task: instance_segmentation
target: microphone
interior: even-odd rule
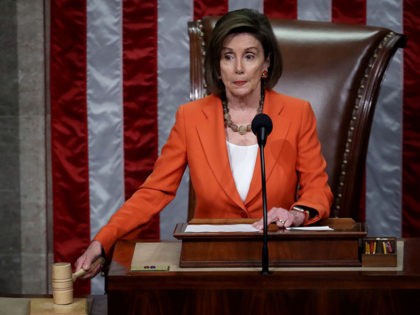
[[[258,142],[259,146],[265,146],[268,135],[271,133],[273,127],[271,119],[269,116],[263,113],[261,113],[256,115],[252,121],[251,126],[251,128],[253,132],[257,137]]]
[[[273,127],[271,119],[268,115],[261,113],[255,116],[251,124],[251,128],[254,134],[256,135],[260,151],[261,174],[262,182],[262,191],[263,213],[263,236],[262,259],[262,269],[261,273],[264,275],[269,275],[268,241],[267,206],[266,186],[265,169],[264,148],[268,136],[271,132]]]

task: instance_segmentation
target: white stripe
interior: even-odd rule
[[[158,8],[158,115],[159,137],[159,149],[166,141],[170,130],[174,122],[175,113],[179,105],[189,101],[189,41],[187,29],[187,22],[193,19],[193,0],[180,0],[178,1],[160,1]],[[173,231],[176,224],[186,222],[187,218],[188,192],[188,187],[189,177],[187,171],[182,180],[175,199],[160,213],[160,231],[162,240],[172,239]]]
[[[244,8],[248,8],[256,10],[260,12],[263,12],[263,0],[229,0],[228,4],[229,10],[230,11],[236,10]]]
[[[402,98],[403,72],[402,51],[398,51],[385,74],[374,117],[368,151],[366,175],[366,219],[370,236],[395,236],[400,237],[402,229],[401,223],[402,169]],[[380,7],[375,0],[367,0],[367,24],[386,27],[398,32],[402,33],[402,1],[398,0],[381,1]]]
[[[328,21],[332,20],[331,19],[331,0],[298,0],[298,19],[301,20]]]
[[[115,212],[124,201],[123,135],[122,92],[122,35],[121,28],[122,10],[120,0],[88,0],[87,5],[87,100],[88,122],[89,172],[91,238],[95,235],[102,226],[106,224],[111,214]],[[102,278],[96,277],[92,282],[92,293],[104,293],[104,288]]]

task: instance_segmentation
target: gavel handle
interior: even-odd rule
[[[74,281],[78,278],[84,275],[89,271],[82,268],[72,274],[72,280]],[[94,268],[99,265],[104,263],[105,261],[106,260],[102,257],[100,257],[94,261],[91,265],[91,267],[90,269]]]

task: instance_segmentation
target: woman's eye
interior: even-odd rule
[[[233,55],[231,54],[224,54],[223,57],[224,60],[232,60],[233,59]]]
[[[252,60],[256,57],[252,54],[246,54],[245,57],[245,59],[250,60]]]

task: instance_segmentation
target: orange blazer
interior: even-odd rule
[[[194,218],[262,218],[262,212],[260,152],[258,153],[253,176],[246,201],[242,201],[237,191],[231,171],[228,157],[221,99],[211,95],[202,99],[181,105],[176,114],[176,121],[151,174],[133,195],[111,218],[95,237],[102,245],[107,252],[118,238],[122,237],[136,228],[146,223],[169,203],[174,197],[186,167],[189,167],[190,176],[196,195],[196,208],[194,214]],[[307,206],[317,210],[319,215],[305,223],[310,224],[322,218],[328,217],[332,200],[332,194],[327,182],[326,163],[322,155],[316,129],[316,119],[309,103],[305,101],[272,91],[266,91],[263,112],[271,117],[273,124],[273,129],[267,140],[264,151],[266,176],[267,208],[278,207],[289,209],[296,204]]]

